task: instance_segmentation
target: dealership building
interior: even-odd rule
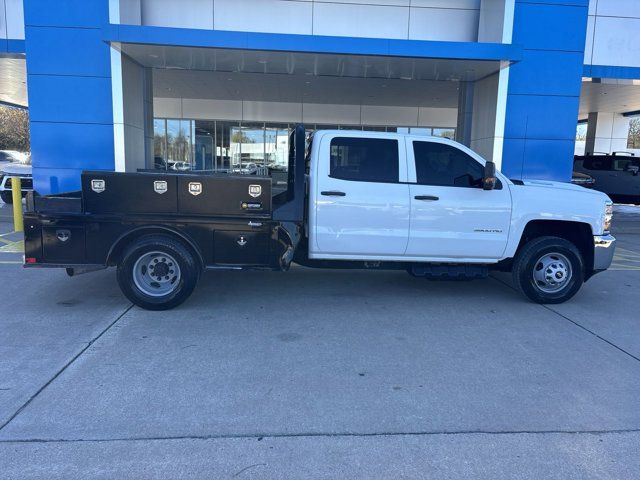
[[[640,0],[29,0],[0,0],[0,103],[29,108],[35,188],[41,193],[79,189],[80,171],[91,169],[134,171],[140,169],[249,170],[286,163],[289,130],[298,122],[310,129],[330,128],[393,131],[452,137],[497,163],[510,178],[570,179],[579,123],[586,134],[581,148],[590,153],[626,150],[630,119],[640,114]]]

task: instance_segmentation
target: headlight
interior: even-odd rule
[[[605,206],[605,208],[603,218],[603,229],[605,234],[606,234],[610,233],[611,223],[612,225],[613,209],[613,205],[611,202],[607,202]]]

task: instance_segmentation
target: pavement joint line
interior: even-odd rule
[[[542,304],[538,304],[538,305],[562,318],[568,321],[576,326],[592,335],[623,353],[635,360],[640,362],[640,358],[637,356],[618,346],[612,342],[603,337],[561,313],[553,309],[547,305]],[[516,291],[518,291],[510,285],[494,277],[490,277],[498,282]]]
[[[75,355],[42,386],[23,404],[0,426],[0,432],[15,419],[25,408],[29,406],[31,402],[51,384],[87,350],[96,342],[120,320],[135,306],[131,303],[120,315],[97,335],[92,339]]]
[[[21,439],[6,439],[0,440],[0,444],[36,444],[59,443],[100,443],[123,442],[168,441],[195,440],[255,439],[304,438],[315,438],[322,437],[326,438],[387,437],[449,436],[466,435],[491,436],[514,435],[611,435],[633,433],[640,433],[640,429],[630,428],[631,429],[589,430],[489,430],[445,430],[423,431],[395,432],[314,432],[288,433],[263,433],[204,435],[151,436],[147,437],[125,437],[84,439],[80,438],[72,439],[49,439],[43,438]]]
[[[552,312],[594,336],[637,361],[640,362],[640,358],[637,356],[619,346],[584,326],[578,323],[570,318],[546,305],[540,305],[544,308]]]

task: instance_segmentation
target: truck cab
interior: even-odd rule
[[[60,266],[72,274],[116,265],[120,285],[127,298],[146,309],[174,308],[189,296],[203,270],[265,268],[286,271],[293,262],[311,267],[402,269],[419,278],[485,278],[491,270],[512,271],[515,286],[530,299],[539,303],[559,303],[570,299],[593,274],[610,267],[616,240],[609,234],[613,205],[605,194],[566,183],[537,180],[510,180],[471,149],[448,139],[391,133],[337,130],[317,131],[308,138],[300,125],[292,135],[288,171],[281,172],[287,187],[272,189],[272,178],[253,175],[201,175],[190,173],[126,173],[84,172],[82,193],[33,198],[33,206],[26,215],[26,266]]]

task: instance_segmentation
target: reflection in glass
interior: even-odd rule
[[[428,136],[432,135],[432,129],[430,128],[418,127],[419,128],[413,127],[409,129],[409,132],[414,135]]]
[[[153,167],[158,169],[210,171],[271,176],[274,180],[274,190],[280,182],[286,187],[289,149],[289,136],[294,124],[264,123],[246,123],[226,121],[219,121],[164,119],[154,119]],[[308,135],[318,129],[349,129],[371,131],[410,133],[418,135],[434,135],[453,139],[456,132],[454,128],[362,126],[352,125],[343,126],[320,124],[305,124]]]
[[[433,136],[447,138],[453,140],[455,139],[455,129],[453,128],[433,128]]]
[[[218,121],[216,124],[216,170],[230,171],[232,162],[231,137],[233,128],[240,124],[237,122],[230,122]]]
[[[232,134],[232,144],[238,144],[240,153],[238,162],[234,155],[233,173],[266,175],[265,148],[265,131],[264,124],[245,124]]]
[[[287,189],[288,173],[289,137],[290,132],[287,124],[268,126],[265,130],[265,158],[267,170],[267,174],[272,177],[272,182],[274,195],[286,190]]]
[[[154,137],[153,168],[165,170],[167,169],[166,140],[166,119],[154,119]]]
[[[192,141],[192,137],[191,122],[187,120],[167,120],[167,164],[169,169],[181,171],[192,169],[191,145]]]
[[[195,130],[194,169],[207,171],[216,170],[215,165],[215,154],[216,136],[215,121],[195,121],[194,126]]]

